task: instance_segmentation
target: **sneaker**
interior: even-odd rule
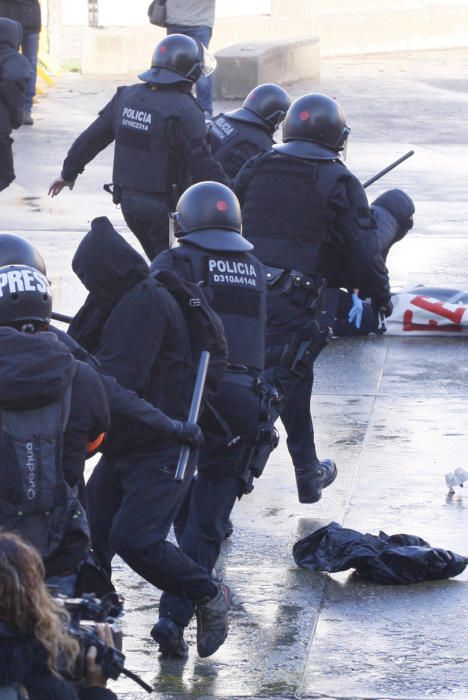
[[[197,650],[200,657],[204,658],[214,654],[217,650],[224,642],[228,633],[228,624],[229,612],[232,601],[232,597],[230,589],[227,585],[221,582],[214,582],[218,590],[216,594],[212,599],[205,599],[199,602],[196,607],[197,627]]]
[[[30,111],[24,111],[23,113],[22,120],[22,124],[25,125],[31,125],[35,124],[33,119]]]
[[[319,501],[322,496],[322,490],[332,484],[337,476],[337,470],[336,465],[332,460],[326,459],[324,461],[302,466],[295,466],[295,472],[299,503],[314,503]]]
[[[184,628],[176,623],[172,619],[165,617],[161,617],[151,630],[151,636],[159,645],[159,651],[163,656],[171,658],[187,658],[188,654],[188,646],[183,637],[184,632]]]

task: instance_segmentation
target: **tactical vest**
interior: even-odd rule
[[[161,253],[156,260],[157,267],[166,267],[171,266],[177,274],[194,283],[201,283],[209,288],[212,298],[209,303],[222,320],[227,340],[230,363],[260,370],[264,368],[264,340],[266,317],[266,288],[263,267],[255,257],[249,253],[218,252],[204,250],[182,242],[182,246]]]
[[[40,408],[29,410],[0,410],[0,482],[2,486],[0,494],[0,527],[19,532],[22,537],[38,549],[45,560],[58,551],[68,528],[69,518],[74,499],[63,474],[63,451],[64,433],[69,418],[71,402],[72,380],[63,395],[58,400]]]
[[[113,124],[115,139],[113,174],[113,182],[122,188],[149,194],[165,194],[169,196],[173,184],[180,184],[180,173],[184,166],[184,155],[170,146],[176,142],[171,137],[177,111],[199,109],[191,96],[182,92],[153,89],[146,84],[124,87],[118,91],[113,108]]]
[[[246,143],[255,148],[259,154],[270,150],[274,141],[267,131],[258,126],[232,119],[223,114],[220,114],[212,120],[212,124],[208,132],[208,138],[213,155],[230,177],[235,177],[239,169],[238,162],[235,163],[231,162],[232,156],[240,145]]]
[[[322,272],[316,269],[316,263],[321,244],[329,233],[329,220],[331,212],[326,212],[329,198],[338,181],[346,172],[343,165],[336,161],[311,161],[270,153],[259,160],[246,187],[243,203],[243,234],[255,247],[255,255],[266,265],[298,271],[310,275]]]

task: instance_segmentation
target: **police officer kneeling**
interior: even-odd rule
[[[264,345],[266,290],[263,266],[251,252],[253,246],[242,237],[240,206],[233,192],[220,183],[206,182],[191,186],[179,200],[173,222],[180,246],[164,252],[153,261],[152,270],[170,268],[183,278],[202,285],[206,290],[211,305],[223,322],[229,353],[229,366],[219,391],[209,402],[200,421],[206,441],[200,452],[197,476],[193,486],[188,518],[180,540],[181,548],[210,571],[215,566],[226,531],[229,517],[237,498],[251,490],[253,477],[259,477],[269,453],[277,444],[270,416],[269,404],[272,398],[267,387],[258,380],[264,365]],[[193,604],[187,599],[164,593],[161,598],[159,613],[161,617],[152,632],[164,654],[184,657],[188,651],[182,633],[193,615]]]

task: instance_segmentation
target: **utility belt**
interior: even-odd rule
[[[119,184],[113,183],[108,183],[103,185],[103,189],[112,196],[113,203],[117,205],[121,203],[122,199],[122,194],[126,193],[149,199],[160,199],[172,204],[171,191],[151,192],[145,192],[128,188],[122,188]]]
[[[317,275],[308,275],[296,270],[290,270],[269,266],[265,266],[265,270],[267,287],[271,290],[279,291],[284,296],[288,298],[293,304],[317,314],[321,311],[323,294],[327,286],[327,278]]]

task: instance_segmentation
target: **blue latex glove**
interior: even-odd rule
[[[351,325],[353,322],[356,328],[360,328],[363,314],[363,304],[361,300],[356,293],[352,293],[351,295],[353,303],[348,315],[348,320]]]

